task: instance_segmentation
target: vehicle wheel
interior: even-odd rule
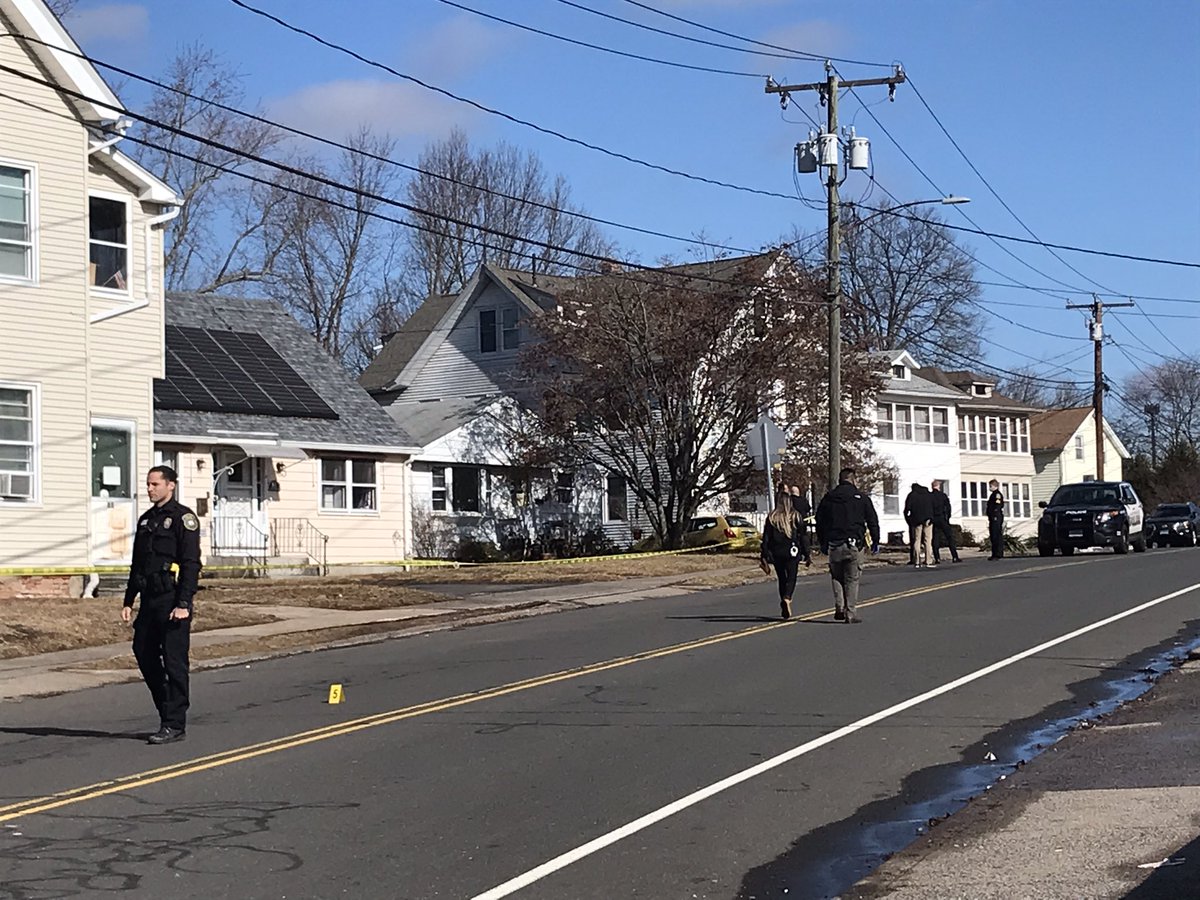
[[[1065,556],[1070,556],[1074,554],[1075,550],[1074,546],[1066,546],[1064,545],[1059,548],[1062,555]]]
[[[1127,533],[1122,532],[1122,534],[1116,538],[1113,545],[1114,553],[1120,555],[1127,554],[1129,545]]]
[[[1136,538],[1132,542],[1134,553],[1142,553],[1146,551],[1147,545],[1144,532],[1140,532]]]
[[[1046,545],[1047,544],[1038,544],[1038,556],[1054,556],[1054,548]]]

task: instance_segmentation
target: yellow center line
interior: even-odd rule
[[[826,617],[833,613],[831,607],[792,618],[711,636],[513,682],[498,686],[404,707],[228,750],[170,765],[0,806],[0,823],[159,783],[376,727],[451,709],[630,665],[753,636],[798,623]],[[988,580],[1054,568],[1066,568],[1084,561],[1066,564],[1046,565],[928,585],[894,593],[857,604],[866,607]]]

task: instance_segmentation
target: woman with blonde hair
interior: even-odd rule
[[[764,572],[773,567],[778,581],[781,615],[785,620],[791,617],[791,600],[795,588],[801,551],[799,545],[802,523],[789,494],[781,489],[776,499],[775,507],[768,516],[764,526],[761,548],[761,556]]]

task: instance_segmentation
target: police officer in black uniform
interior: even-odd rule
[[[156,466],[148,471],[146,486],[151,506],[138,523],[129,578],[122,613],[122,621],[134,623],[133,651],[160,716],[160,730],[148,737],[148,743],[159,745],[184,740],[189,703],[189,652],[192,609],[201,567],[198,517],[174,499],[178,476],[170,466]],[[134,598],[140,594],[141,600],[135,620],[133,616]]]
[[[857,470],[845,467],[839,474],[839,484],[827,493],[818,506],[816,518],[817,535],[822,552],[828,555],[835,602],[835,619],[849,623],[861,622],[855,611],[862,565],[862,553],[869,530],[872,552],[879,553],[880,529],[877,515],[871,499],[852,483]]]
[[[1004,552],[1004,530],[1003,532],[1005,498],[999,489],[999,481],[993,478],[989,483],[991,491],[986,504],[986,515],[988,520],[991,549],[990,560],[997,560],[1003,558]]]

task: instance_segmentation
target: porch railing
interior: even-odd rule
[[[321,575],[328,574],[327,549],[329,537],[318,529],[308,519],[295,517],[271,518],[270,525],[270,532],[272,555],[303,554],[316,564]]]
[[[252,519],[248,517],[217,516],[211,522],[211,537],[212,551],[214,555],[244,556],[260,565],[265,571],[269,546],[269,535]]]

